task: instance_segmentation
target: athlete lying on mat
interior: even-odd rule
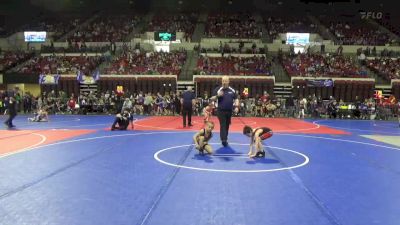
[[[27,119],[31,122],[48,122],[48,114],[45,107],[43,107],[43,108],[39,110],[35,113],[34,112],[34,116],[33,118],[29,118]]]
[[[211,121],[206,121],[205,124],[205,128],[196,133],[193,137],[196,149],[198,150],[200,154],[203,154],[205,150],[208,154],[212,154],[212,148],[208,143],[208,142],[212,137],[212,131],[214,128],[214,123]]]
[[[266,127],[262,127],[256,128],[254,129],[249,126],[245,126],[243,129],[243,134],[251,138],[250,149],[248,154],[250,158],[257,157],[265,157],[265,152],[262,145],[262,141],[267,139],[271,137],[273,133],[271,129]],[[254,153],[253,151],[253,146],[255,149]]]
[[[113,124],[112,125],[111,129],[112,131],[117,130],[127,130],[128,127],[131,122],[131,125],[132,129],[134,128],[133,123],[133,118],[131,114],[130,114],[128,110],[124,110],[123,113],[119,114],[117,114]],[[118,126],[115,125],[119,124],[118,125]]]

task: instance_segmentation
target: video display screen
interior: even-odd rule
[[[157,41],[176,41],[176,32],[154,32],[154,40]]]
[[[47,33],[43,31],[42,32],[30,31],[26,31],[24,32],[25,42],[45,42],[46,40],[46,35]]]
[[[310,33],[287,33],[286,36],[286,44],[295,45],[299,45],[303,46],[309,43],[310,41],[309,42],[310,37]]]

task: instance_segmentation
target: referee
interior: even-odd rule
[[[229,86],[229,76],[222,76],[222,86],[215,89],[213,95],[214,100],[216,99],[218,103],[217,111],[217,115],[220,125],[220,137],[222,145],[225,147],[228,145],[228,138],[229,126],[231,122],[232,112],[234,111],[236,114],[239,110],[239,101],[235,90]]]
[[[7,128],[11,128],[15,127],[12,122],[15,117],[16,117],[17,113],[16,106],[16,102],[14,97],[10,97],[9,103],[8,104],[7,109],[9,116],[9,117],[4,123],[4,124],[9,127]]]
[[[182,109],[183,123],[183,127],[186,127],[186,116],[188,119],[188,126],[193,126],[191,120],[193,108],[194,98],[195,100],[195,95],[192,90],[192,87],[188,86],[186,91],[182,94],[181,101]]]

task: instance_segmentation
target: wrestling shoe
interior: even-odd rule
[[[260,151],[262,152],[257,152],[255,156],[257,158],[265,158],[265,151]]]

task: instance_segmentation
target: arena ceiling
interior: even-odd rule
[[[62,11],[77,11],[90,9],[95,10],[113,9],[117,10],[124,9],[148,10],[187,11],[212,10],[241,10],[246,9],[269,10],[278,10],[283,8],[312,9],[319,10],[319,8],[335,8],[339,10],[349,9],[354,10],[379,10],[390,11],[398,9],[399,1],[387,0],[249,0],[162,0],[0,0],[0,9],[2,12],[19,10],[39,9],[57,12]],[[334,3],[329,4],[330,1]]]
[[[359,11],[378,12],[388,15],[393,20],[400,21],[397,11],[400,1],[386,0],[333,0],[329,1],[325,0],[0,0],[0,23],[13,24],[18,20],[22,23],[33,19],[38,15],[48,15],[52,14],[57,15],[64,12],[82,14],[86,15],[90,12],[99,11],[109,11],[116,14],[134,11],[144,12],[153,11],[158,12],[205,11],[242,11],[246,10],[251,11],[255,10],[269,13],[277,12],[290,15],[295,13],[302,14],[309,12],[316,14],[331,14],[336,15],[340,14],[351,15],[358,15]]]

